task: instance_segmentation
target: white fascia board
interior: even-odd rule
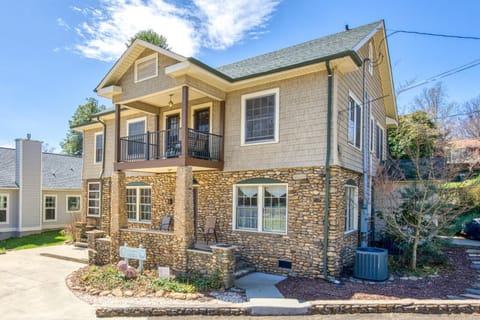
[[[97,91],[97,95],[102,97],[111,99],[112,98],[116,95],[121,94],[122,92],[122,87],[114,85],[113,85],[101,89]]]
[[[384,22],[380,22],[369,34],[353,47],[354,52],[355,51],[358,51],[364,45],[380,30],[382,29],[383,23]]]

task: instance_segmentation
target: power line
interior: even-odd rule
[[[468,63],[454,68],[441,73],[418,82],[412,84],[402,89],[397,92],[397,97],[399,96],[398,95],[404,92],[412,89],[426,84],[453,75],[466,70],[474,67],[480,65],[480,59],[475,60]]]
[[[453,35],[449,34],[433,33],[405,30],[400,30],[388,29],[388,30],[393,32],[386,36],[388,37],[392,35],[398,33],[415,34],[420,35],[431,36],[449,38],[461,39],[472,40],[480,40],[480,37],[472,36]]]

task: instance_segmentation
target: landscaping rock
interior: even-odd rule
[[[130,290],[128,290],[124,292],[124,296],[127,297],[132,297],[134,294],[134,292]]]
[[[101,291],[99,294],[99,296],[107,296],[112,293],[111,292],[110,290],[103,290],[105,291]]]
[[[172,292],[168,294],[168,297],[174,299],[185,300],[186,298],[186,294],[182,293]]]
[[[163,290],[159,290],[155,293],[155,297],[163,297],[165,295],[165,291]]]
[[[143,291],[141,293],[140,291],[137,295],[137,297],[143,297],[147,296],[147,293]]]
[[[112,292],[113,296],[118,297],[122,297],[123,295],[123,293],[121,289],[119,288],[115,288]]]

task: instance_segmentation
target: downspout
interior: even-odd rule
[[[369,175],[369,138],[369,125],[370,119],[367,119],[370,113],[368,109],[368,105],[366,99],[366,63],[371,61],[367,58],[363,60],[363,77],[362,81],[363,89],[363,146],[363,203],[361,212],[360,231],[360,238],[361,242],[360,246],[364,248],[368,246],[368,222],[369,214],[368,210],[369,206]]]
[[[103,194],[102,196],[103,190],[103,177],[105,170],[105,165],[106,145],[106,124],[101,119],[100,121],[100,116],[97,116],[97,121],[102,124],[103,130],[103,140],[102,161],[102,167],[101,172],[99,177],[100,183],[100,200],[99,198],[100,206],[100,215],[102,215],[103,199]],[[100,226],[101,228],[101,224],[100,222]]]
[[[330,191],[330,168],[331,146],[332,104],[333,80],[333,76],[332,71],[330,67],[330,61],[326,60],[326,65],[328,77],[328,85],[327,104],[327,138],[326,149],[325,172],[325,200],[324,221],[324,225],[323,256],[323,275],[325,280],[336,283],[340,283],[339,281],[328,275],[328,245],[329,223],[329,213]]]

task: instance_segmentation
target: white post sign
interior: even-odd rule
[[[127,243],[125,243],[124,246],[120,246],[119,251],[120,257],[124,258],[128,266],[128,259],[132,259],[139,260],[139,271],[142,272],[143,266],[143,261],[146,260],[146,249],[141,245],[137,248],[132,247],[128,247]]]

